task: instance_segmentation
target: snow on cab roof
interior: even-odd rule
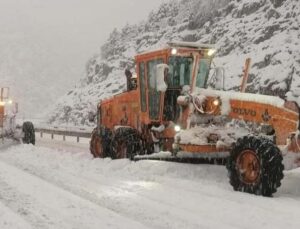
[[[205,44],[197,42],[189,42],[179,41],[175,41],[173,42],[168,42],[167,44],[171,47],[186,47],[190,48],[205,49],[214,49],[215,47],[215,45],[213,44]]]
[[[159,47],[156,46],[152,49],[150,49],[146,51],[144,51],[138,54],[137,56],[153,52],[158,51],[159,51],[170,48],[193,48],[201,50],[202,49],[215,49],[215,45],[213,44],[205,44],[197,42],[193,42],[175,41],[170,41],[172,42],[167,42],[166,45],[163,45]]]

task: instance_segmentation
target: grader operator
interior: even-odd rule
[[[185,42],[171,42],[163,49],[139,54],[135,57],[137,78],[137,87],[133,90],[122,93],[101,101],[98,106],[97,125],[93,132],[90,145],[91,153],[96,157],[129,158],[199,158],[226,158],[230,182],[235,190],[242,191],[259,195],[270,196],[277,190],[283,177],[283,152],[294,152],[294,166],[297,166],[300,151],[298,146],[299,112],[298,105],[294,102],[289,102],[277,97],[239,92],[232,92],[224,91],[224,76],[221,68],[212,68],[211,64],[215,51],[212,45],[207,45]],[[166,153],[161,151],[170,151]]]

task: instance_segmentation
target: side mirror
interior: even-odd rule
[[[165,70],[169,68],[167,64],[158,64],[156,67],[156,90],[161,92],[165,92],[167,88],[167,84],[165,82]]]
[[[90,111],[88,114],[88,118],[89,122],[94,122],[95,120],[96,114],[94,112]]]
[[[19,111],[19,108],[18,103],[15,103],[15,111],[14,111],[16,115]]]
[[[224,86],[225,82],[224,77],[224,68],[218,67],[216,69],[215,67],[216,75],[216,83],[215,85],[216,89],[223,90],[224,90]]]
[[[0,96],[1,101],[5,100],[3,99],[8,99],[9,97],[9,88],[7,87],[3,87],[2,89],[1,87]]]
[[[225,69],[221,67],[220,67],[213,68],[214,71],[208,83],[208,85],[210,85],[214,88],[218,90],[224,90],[225,88],[225,76],[224,78]]]

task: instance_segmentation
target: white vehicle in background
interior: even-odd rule
[[[5,87],[2,87],[0,92],[0,140],[1,138],[3,143],[5,138],[6,139],[12,139],[16,141],[25,143],[26,144],[35,144],[35,131],[32,122],[24,122],[22,126],[17,124],[16,122],[18,111],[18,103],[14,102],[9,96],[9,88]]]

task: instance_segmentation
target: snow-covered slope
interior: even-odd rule
[[[114,30],[106,42],[101,48],[101,53],[91,58],[86,67],[86,77],[72,90],[55,105],[49,118],[50,122],[70,122],[81,125],[88,124],[87,118],[89,110],[94,109],[99,100],[123,91],[125,87],[124,68],[134,68],[133,56],[137,53],[159,47],[171,40],[198,41],[204,43],[215,43],[218,49],[218,53],[215,60],[216,64],[225,68],[226,72],[226,89],[236,89],[240,84],[244,62],[247,57],[253,58],[248,91],[284,96],[290,88],[297,95],[297,89],[300,85],[300,32],[299,28],[300,20],[300,7],[299,0],[213,0],[209,1],[201,0],[185,0],[183,1],[173,1],[162,4],[159,10],[151,13],[146,21],[136,25],[127,25],[120,31]]]

